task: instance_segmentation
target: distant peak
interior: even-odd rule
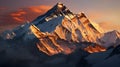
[[[57,3],[58,8],[62,8],[64,5],[61,3]]]
[[[112,33],[120,33],[116,30],[112,30],[114,31],[109,31]]]
[[[116,30],[113,30],[113,32],[120,33]]]
[[[120,32],[116,30],[113,30],[113,31],[115,34],[120,36]]]
[[[58,9],[61,9],[65,7],[66,6],[62,3],[60,2],[59,1],[56,5]]]

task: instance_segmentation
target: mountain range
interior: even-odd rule
[[[120,33],[117,31],[116,30],[108,32],[104,32],[104,29],[100,28],[100,26],[96,23],[93,22],[89,20],[87,16],[82,12],[78,14],[76,14],[70,11],[65,5],[61,3],[58,3],[54,6],[44,14],[40,16],[39,16],[34,20],[31,22],[26,22],[26,23],[15,28],[11,30],[8,30],[4,32],[0,35],[1,47],[0,53],[1,57],[6,58],[8,59],[2,59],[1,63],[0,65],[3,66],[6,64],[10,65],[11,67],[15,67],[20,65],[24,65],[22,67],[26,65],[29,67],[31,67],[35,65],[35,67],[39,66],[44,67],[46,66],[47,67],[47,65],[53,67],[53,66],[58,67],[57,65],[68,67],[93,67],[98,67],[100,63],[104,65],[102,62],[110,60],[108,59],[114,56],[112,55],[116,55],[116,53],[119,55],[119,52],[115,52],[117,47],[119,47],[120,41]],[[10,64],[9,59],[13,59],[11,63]],[[95,59],[95,61],[91,62],[93,61],[90,59]],[[95,57],[101,57],[99,58],[93,58]],[[102,56],[98,54],[103,54]],[[26,63],[25,61],[27,61],[27,65]],[[15,61],[20,60],[17,62]],[[24,54],[25,51],[25,56]],[[20,55],[19,53],[20,51]],[[30,63],[29,61],[30,59]]]

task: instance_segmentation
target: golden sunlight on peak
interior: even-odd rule
[[[63,7],[63,4],[62,3],[58,3],[58,7],[61,8]]]
[[[97,23],[90,20],[91,23],[100,33],[104,33],[104,29]]]
[[[89,52],[90,53],[99,52],[106,51],[106,48],[103,47],[99,45],[91,46],[91,45],[85,48],[84,49],[84,50]]]

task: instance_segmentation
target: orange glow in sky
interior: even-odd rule
[[[70,0],[59,0],[61,1],[57,0],[25,0],[24,2],[22,1],[15,1],[17,0],[8,1],[0,0],[0,22],[0,27],[4,27],[5,26],[1,26],[2,25],[6,25],[4,24],[8,25],[9,23],[13,25],[14,24],[21,24],[26,22],[24,21],[31,21],[35,19],[36,17],[41,15],[42,14],[43,14],[52,7],[58,2],[61,2],[65,4],[71,11],[75,13],[84,12],[87,16],[88,18],[94,22],[97,22],[98,23],[103,27],[107,29],[111,29],[109,30],[115,29],[120,31],[120,19],[119,21],[120,15],[120,7],[119,9],[120,4],[120,0],[74,0],[76,1]],[[106,27],[104,26],[107,21],[107,25],[105,25],[110,27]],[[110,26],[110,24],[117,25],[115,26]],[[3,29],[5,28],[1,28]]]

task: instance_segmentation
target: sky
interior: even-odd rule
[[[99,24],[100,24],[100,26],[107,30],[112,30],[114,29],[120,31],[120,18],[119,20],[120,16],[120,0],[0,0],[0,32],[1,32],[7,29],[11,29],[17,26],[18,25],[25,23],[26,21],[30,21],[34,20],[37,16],[41,16],[40,15],[45,13],[48,10],[54,6],[57,2],[61,2],[67,6],[71,11],[75,13],[84,12],[90,20]]]

